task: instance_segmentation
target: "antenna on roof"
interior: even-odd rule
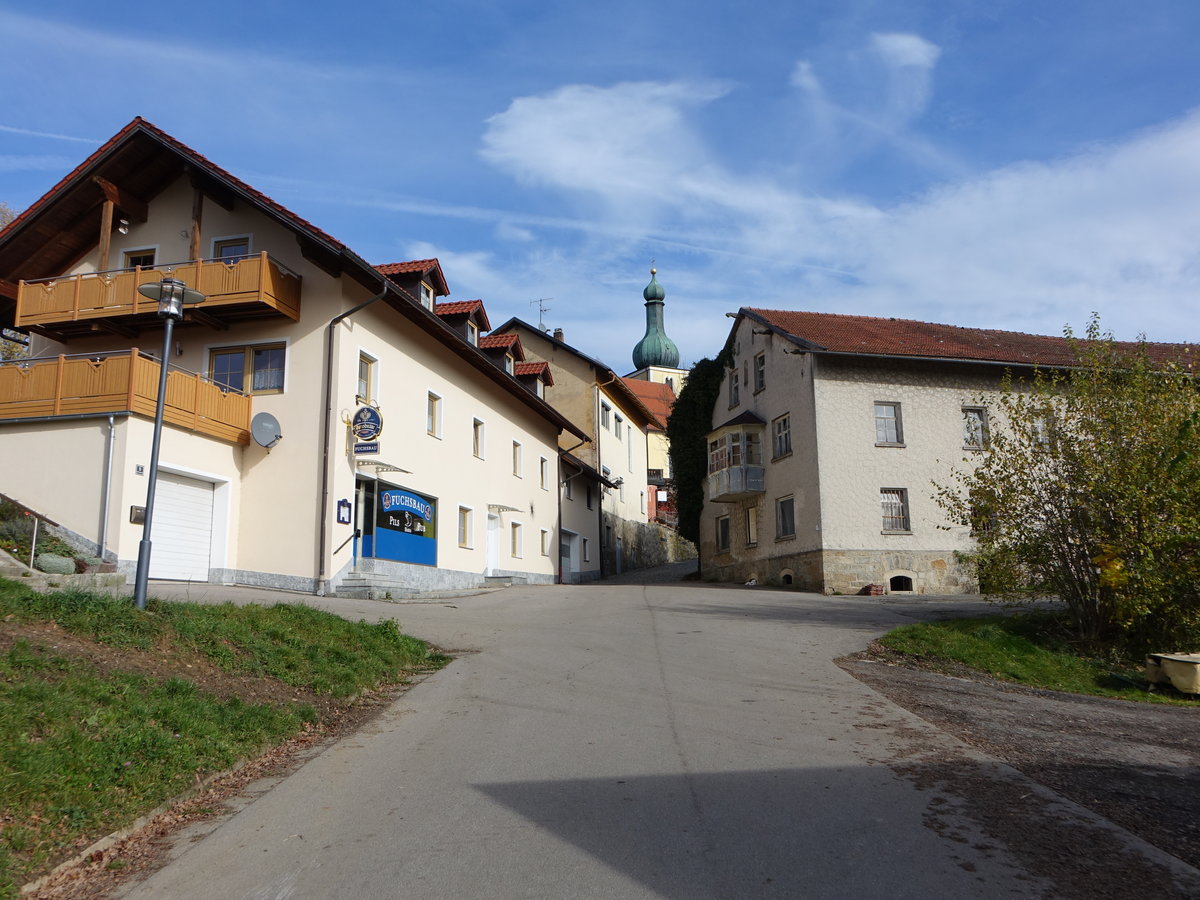
[[[538,327],[540,331],[545,332],[549,331],[548,327],[544,325],[544,313],[550,309],[546,304],[555,298],[539,298],[541,299],[528,301],[530,306],[537,304],[539,311],[539,318]]]

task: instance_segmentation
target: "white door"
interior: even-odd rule
[[[495,575],[498,571],[500,519],[499,515],[489,514],[487,522],[486,545],[486,568],[485,575]]]
[[[149,573],[150,578],[207,582],[209,577],[213,515],[214,484],[196,479],[160,472],[158,477],[151,533],[151,555]]]

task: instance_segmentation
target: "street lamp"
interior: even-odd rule
[[[159,282],[140,285],[137,290],[141,295],[158,302],[158,316],[164,319],[163,351],[160,360],[160,373],[154,424],[148,486],[143,527],[143,536],[140,542],[135,579],[134,602],[138,609],[145,609],[151,549],[151,528],[158,471],[159,454],[168,371],[168,362],[171,346],[174,322],[183,318],[183,306],[197,304],[207,299],[198,291],[188,288],[182,280],[165,278]]]

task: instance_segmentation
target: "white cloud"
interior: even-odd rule
[[[79,162],[68,157],[48,155],[24,155],[0,154],[0,171],[7,172],[32,171],[57,171],[65,174]]]
[[[928,70],[933,68],[939,57],[941,51],[939,47],[918,35],[909,33],[875,33],[871,35],[871,48],[888,64],[900,68],[916,68]]]

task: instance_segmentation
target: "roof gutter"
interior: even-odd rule
[[[332,319],[327,325],[324,358],[324,388],[321,467],[318,518],[317,576],[314,594],[325,597],[328,587],[328,573],[326,567],[326,551],[328,535],[327,515],[330,483],[329,464],[330,433],[332,424],[333,358],[335,328],[340,322],[385,297],[389,290],[390,282],[385,276],[382,280],[382,291]]]

